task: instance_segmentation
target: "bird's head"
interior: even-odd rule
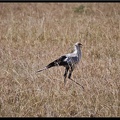
[[[78,42],[74,44],[76,45],[74,46],[78,47],[82,47],[82,44],[79,42]]]

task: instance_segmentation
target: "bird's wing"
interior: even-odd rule
[[[74,64],[78,62],[78,56],[77,55],[73,53],[68,53],[70,54],[66,54],[66,59],[63,60],[65,61],[69,64]]]
[[[64,55],[59,58],[48,64],[48,65],[41,69],[36,72],[40,72],[49,68],[56,66],[66,66],[67,64],[67,62],[63,60],[67,59],[66,58],[66,56]]]
[[[62,56],[49,64],[45,67],[49,68],[55,66],[63,66],[67,65],[67,62],[63,60],[67,59],[66,58],[65,54],[64,56]]]

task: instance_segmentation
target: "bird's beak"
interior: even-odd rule
[[[81,43],[80,47],[82,48],[83,45]]]

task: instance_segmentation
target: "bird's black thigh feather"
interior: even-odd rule
[[[71,65],[69,72],[68,78],[71,79],[71,76],[73,71],[73,67]]]

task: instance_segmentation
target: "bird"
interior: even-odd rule
[[[79,42],[76,42],[74,45],[74,51],[71,53],[65,54],[61,56],[57,59],[50,63],[48,65],[41,69],[36,72],[40,72],[47,69],[48,69],[52,67],[58,66],[62,66],[65,67],[64,78],[64,84],[66,84],[67,73],[68,75],[68,79],[71,79],[73,81],[71,78],[72,73],[74,69],[79,62],[81,58],[81,49],[83,45]],[[80,84],[75,81],[73,82],[75,82],[80,85]],[[69,71],[69,75],[68,73]]]

